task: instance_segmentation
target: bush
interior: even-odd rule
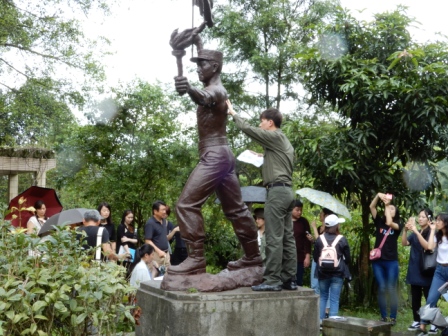
[[[0,222],[0,335],[87,335],[95,333],[102,335],[114,335],[121,330],[128,330],[134,326],[134,320],[130,312],[132,307],[127,302],[127,298],[133,290],[125,279],[125,269],[115,263],[100,263],[92,262],[91,253],[86,253],[80,246],[74,231],[64,227],[42,240],[36,236],[30,236],[24,233],[24,229],[16,229],[6,222]],[[35,250],[35,256],[29,256],[28,250]]]

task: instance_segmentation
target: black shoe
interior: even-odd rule
[[[253,291],[280,291],[282,290],[282,286],[280,285],[270,285],[263,283],[262,284],[254,286],[251,287]]]
[[[282,287],[283,289],[288,290],[297,290],[298,288],[298,287],[297,283],[293,280],[288,280],[290,281],[283,282]]]

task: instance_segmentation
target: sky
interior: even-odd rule
[[[92,36],[96,34],[108,37],[112,42],[111,48],[115,53],[104,60],[109,86],[115,86],[119,83],[126,83],[138,78],[154,83],[158,80],[164,83],[170,83],[177,73],[176,62],[169,45],[169,39],[173,30],[177,28],[181,30],[192,27],[192,15],[191,0],[128,0],[119,2],[113,6],[113,14],[108,17],[89,17],[86,26],[88,34]],[[399,3],[408,7],[408,15],[417,19],[422,25],[411,31],[417,41],[422,42],[435,38],[435,32],[441,32],[448,35],[448,27],[444,24],[446,13],[448,9],[448,1],[442,0],[375,0],[341,0],[342,6],[351,10],[352,14],[357,18],[369,21],[373,18],[372,14],[394,10]],[[194,25],[198,26],[201,22],[198,8],[194,7]],[[189,50],[184,58],[184,68],[188,65],[192,70],[189,60],[191,56]]]

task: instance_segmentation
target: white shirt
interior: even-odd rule
[[[442,238],[442,242],[439,244],[437,244],[437,263],[444,264],[448,264],[448,241],[446,237],[444,235]]]
[[[35,226],[34,231],[35,234],[38,234],[43,224],[47,221],[44,219],[37,219],[36,216],[32,216],[31,218],[30,216],[29,222],[32,222],[34,225]]]
[[[131,274],[130,283],[133,286],[138,288],[139,287],[141,282],[146,281],[152,280],[152,277],[149,269],[144,261],[145,260],[141,260],[135,267]]]

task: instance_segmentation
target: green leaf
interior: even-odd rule
[[[47,306],[48,304],[44,301],[43,301],[39,300],[41,301],[36,301],[33,305],[32,309],[35,313],[36,312],[42,309],[42,308]]]
[[[62,313],[67,311],[67,309],[63,303],[59,301],[57,301],[54,305],[56,309],[60,312],[62,312]]]
[[[86,315],[88,314],[84,313],[76,317],[76,322],[77,324],[81,324],[85,319],[88,316]]]

